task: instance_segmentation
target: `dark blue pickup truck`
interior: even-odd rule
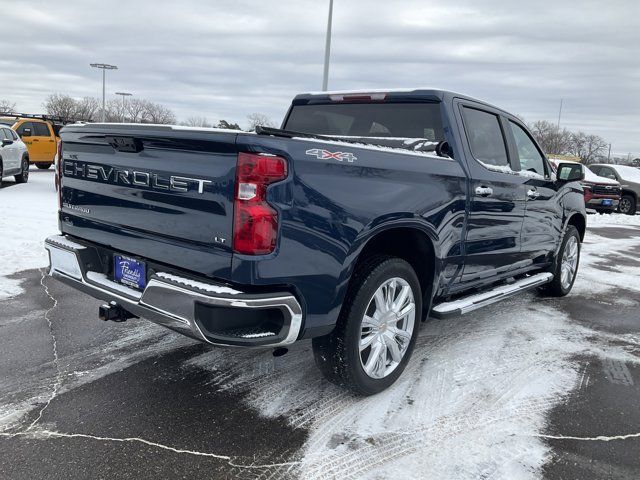
[[[280,129],[258,128],[255,133],[170,126],[111,124],[80,124],[64,127],[56,171],[60,205],[59,224],[61,234],[46,239],[52,276],[106,302],[98,312],[101,319],[120,321],[140,316],[213,345],[281,347],[311,337],[316,363],[328,379],[361,394],[374,394],[394,383],[411,356],[421,320],[460,315],[536,286],[552,295],[565,296],[573,286],[586,225],[580,165],[560,164],[556,174],[521,120],[489,104],[447,91],[417,89],[385,92],[337,92],[297,95]]]

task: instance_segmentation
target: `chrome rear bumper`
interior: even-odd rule
[[[263,294],[245,293],[227,286],[213,283],[205,279],[197,280],[165,272],[157,272],[149,278],[144,291],[139,291],[110,280],[104,273],[88,269],[87,265],[101,265],[96,249],[60,235],[45,239],[45,247],[49,253],[50,263],[49,275],[100,300],[115,302],[134,315],[142,317],[196,339],[216,345],[255,346],[281,346],[291,344],[298,339],[302,324],[302,309],[295,296],[288,292]],[[227,329],[212,331],[210,322],[221,316],[232,316],[241,314],[244,318],[261,317],[277,318],[278,331],[272,329],[232,329],[233,319],[224,318]]]

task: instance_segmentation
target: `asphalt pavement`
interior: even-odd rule
[[[317,470],[314,478],[391,478],[389,471],[368,476],[365,449],[385,447],[375,435],[358,440],[353,436],[332,434],[320,443],[308,442],[312,433],[323,428],[322,422],[307,421],[321,405],[327,405],[326,419],[335,411],[340,423],[353,420],[338,416],[341,403],[363,412],[383,396],[360,400],[327,385],[315,371],[308,341],[296,345],[288,355],[274,358],[269,350],[213,349],[140,319],[118,324],[97,320],[99,302],[43,275],[42,270],[29,270],[16,275],[25,292],[1,303],[0,324],[0,479],[238,478],[308,478],[300,469],[304,459],[315,454],[315,445],[341,452],[341,458],[357,458],[358,469],[354,460],[341,470]],[[578,292],[560,300],[527,296],[523,308],[531,309],[540,304],[567,317],[569,327],[592,333],[594,346],[572,354],[571,364],[577,371],[577,385],[567,386],[567,394],[548,409],[540,436],[549,449],[542,469],[529,469],[551,479],[640,479],[640,368],[637,363],[625,361],[619,352],[640,358],[640,291],[622,284],[615,295],[624,300],[613,305],[611,293]],[[640,267],[637,244],[628,251],[601,255],[589,267],[612,276],[627,268]],[[639,234],[636,228],[600,228],[599,237],[631,238]],[[428,323],[422,349],[449,324]],[[435,357],[415,355],[413,369],[430,369]],[[293,395],[289,383],[307,382],[314,387],[305,394]],[[465,368],[474,384],[495,373]],[[420,397],[403,395],[404,409],[420,405]],[[499,311],[490,309],[474,317],[474,322],[488,321]],[[454,330],[447,343],[452,352],[462,330]],[[261,397],[267,389],[272,407],[261,408]],[[432,478],[427,471],[416,469],[414,478]],[[498,452],[507,446],[488,442],[487,447]],[[526,465],[529,452],[513,458]],[[481,478],[506,478],[489,473]],[[323,397],[312,404],[307,396]],[[461,477],[476,477],[461,469]],[[445,431],[448,424],[438,420]]]

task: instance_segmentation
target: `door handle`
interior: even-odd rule
[[[34,142],[38,142],[40,140],[36,139],[31,140]]]
[[[493,189],[489,187],[483,186],[479,186],[475,188],[475,194],[479,196],[486,197],[491,196],[493,193]]]
[[[534,189],[531,189],[527,191],[527,197],[531,199],[534,199],[539,197],[540,195],[540,193]]]

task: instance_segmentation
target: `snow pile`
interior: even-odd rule
[[[0,192],[0,300],[19,294],[22,290],[18,281],[5,277],[22,270],[44,267],[48,261],[46,252],[43,245],[44,240],[47,236],[58,232],[57,217],[57,198],[54,183],[54,170],[41,171],[31,168],[29,182],[25,184],[15,184],[12,180],[6,179]]]
[[[640,215],[631,216],[619,214],[606,214],[598,213],[587,216],[587,225],[590,226],[600,227],[613,226],[628,226],[630,229],[640,225]],[[640,230],[637,235],[640,236]]]

